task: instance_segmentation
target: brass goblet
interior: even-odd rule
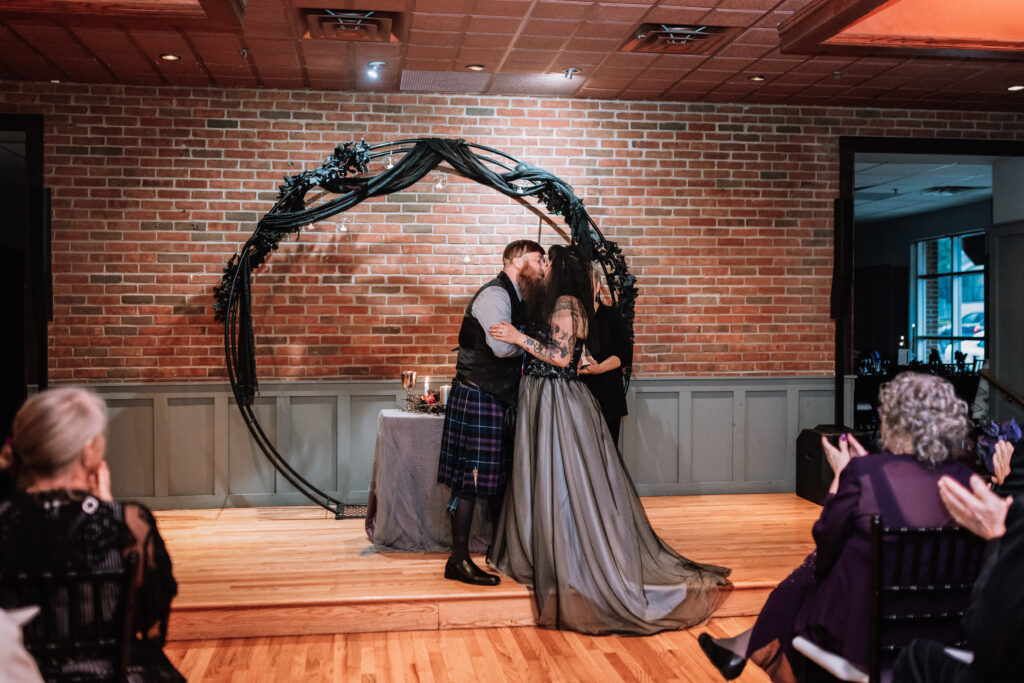
[[[402,371],[402,382],[403,386],[406,390],[406,409],[411,408],[412,396],[412,390],[415,385],[417,375],[416,371]]]

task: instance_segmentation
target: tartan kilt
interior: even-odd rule
[[[512,461],[512,449],[507,446],[503,434],[503,426],[505,407],[501,401],[479,388],[459,383],[454,386],[449,395],[443,428],[437,481],[452,489],[453,498],[462,493],[489,495],[501,492],[508,478]]]

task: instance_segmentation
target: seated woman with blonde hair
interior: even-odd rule
[[[968,432],[967,405],[955,395],[952,385],[941,377],[904,372],[880,388],[880,440],[884,453],[870,454],[850,435],[842,435],[838,449],[822,437],[822,444],[835,475],[820,516],[812,531],[816,550],[770,594],[752,629],[731,638],[712,638],[707,632],[698,637],[702,649],[726,680],[739,676],[748,657],[767,672],[773,682],[793,682],[798,655],[791,645],[795,635],[842,657],[855,667],[866,671],[869,659],[870,519],[878,513],[886,526],[935,527],[955,524],[940,498],[937,483],[945,475],[966,486],[972,473],[968,466],[952,457]]]
[[[114,503],[111,493],[109,470],[105,461],[107,414],[105,403],[96,393],[69,387],[47,390],[28,398],[14,418],[12,439],[4,447],[3,458],[17,461],[19,471],[16,495],[0,504],[0,577],[48,572],[62,574],[72,571],[86,574],[123,567],[123,559],[133,552],[137,555],[135,614],[129,680],[148,681],[184,681],[162,652],[161,624],[166,624],[171,602],[177,591],[169,557],[150,511],[139,503]],[[84,670],[103,676],[110,662],[73,662],[76,673]],[[9,585],[0,585],[1,608],[16,606],[6,602],[17,599]],[[101,610],[113,610],[115,596],[101,594]]]

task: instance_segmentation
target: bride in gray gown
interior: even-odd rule
[[[523,377],[520,385],[512,475],[487,559],[493,567],[533,589],[538,625],[593,634],[617,633],[650,634],[664,630],[690,627],[705,621],[719,604],[723,589],[730,587],[727,568],[692,562],[668,547],[653,531],[593,395],[576,376],[588,327],[589,309],[583,303],[592,297],[590,275],[577,247],[555,246],[549,250],[550,263],[543,293],[527,304],[529,317],[549,324],[528,326],[526,335],[504,322],[489,330],[495,339],[520,346],[526,351]]]

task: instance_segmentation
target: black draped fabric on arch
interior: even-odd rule
[[[587,258],[601,263],[615,306],[627,321],[631,342],[637,285],[616,242],[606,240],[568,183],[544,170],[499,151],[457,139],[423,138],[372,145],[351,142],[338,146],[319,168],[286,178],[274,207],[258,221],[257,228],[239,252],[229,258],[220,284],[215,288],[215,319],[225,324],[225,350],[228,374],[239,409],[251,434],[272,465],[294,486],[313,501],[343,518],[345,505],[314,486],[291,467],[264,432],[252,408],[258,390],[255,337],[253,330],[251,272],[264,263],[285,236],[297,233],[306,225],[320,221],[350,209],[370,197],[382,196],[408,188],[444,162],[461,175],[519,201],[535,197],[551,215],[562,215],[570,231],[571,242],[578,244]],[[306,194],[315,187],[338,196],[312,206],[306,206]],[[369,174],[369,161],[388,156],[395,162],[377,175]]]

